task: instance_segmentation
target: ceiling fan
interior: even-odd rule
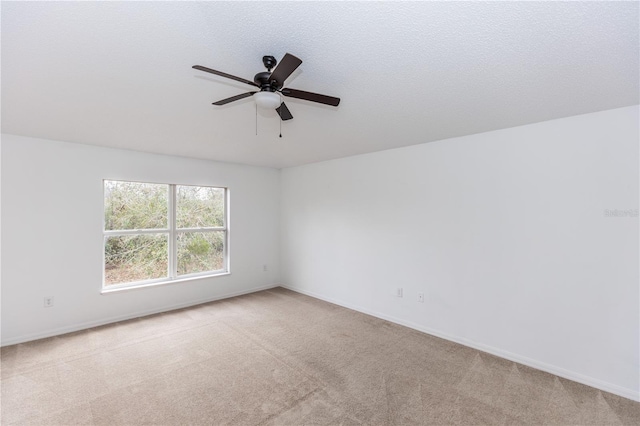
[[[300,65],[303,61],[287,52],[278,65],[274,56],[264,56],[262,60],[267,71],[257,73],[251,81],[199,65],[194,65],[192,68],[210,73],[244,83],[259,88],[259,91],[251,91],[227,98],[213,103],[213,105],[221,106],[253,95],[258,106],[267,109],[275,109],[282,121],[294,118],[285,104],[281,101],[280,94],[290,97],[333,106],[338,106],[340,98],[333,97],[295,89],[284,88],[284,82]]]

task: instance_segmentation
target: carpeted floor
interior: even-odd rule
[[[1,424],[57,425],[88,424],[255,425],[357,424],[374,425],[413,424],[515,424],[640,425],[640,403],[625,399],[422,333],[280,288],[101,327],[77,333],[1,348]]]

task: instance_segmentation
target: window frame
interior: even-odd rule
[[[107,293],[115,291],[178,283],[197,279],[221,276],[230,274],[229,243],[229,187],[186,184],[173,184],[114,179],[103,179],[102,184],[103,193],[102,224],[102,272],[101,293]],[[167,228],[120,230],[107,230],[105,220],[105,184],[107,182],[118,182],[162,185],[167,187]],[[168,239],[167,258],[167,277],[149,279],[106,285],[106,241],[108,237],[135,235],[144,235],[147,234],[166,234]],[[178,186],[184,186],[223,189],[223,226],[211,227],[177,228],[177,190]],[[178,275],[178,247],[177,238],[180,233],[188,233],[191,232],[223,232],[223,262],[222,269]]]

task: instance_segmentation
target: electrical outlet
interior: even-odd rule
[[[424,294],[423,292],[419,292],[418,295],[418,302],[423,303],[424,303]]]
[[[264,264],[263,267],[263,272],[267,272],[268,269],[267,264]]]
[[[403,296],[403,288],[399,287],[398,287],[396,291],[396,296],[400,298],[404,297]]]
[[[44,307],[52,307],[54,304],[54,297],[52,296],[48,296],[50,297],[44,297]]]

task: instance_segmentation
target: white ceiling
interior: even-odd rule
[[[275,167],[286,167],[630,105],[639,103],[639,71],[638,2],[414,2],[410,3],[310,2],[2,2],[2,132],[13,134],[151,152]],[[287,98],[294,120],[282,123],[283,139],[278,138],[280,121],[274,111],[260,112],[256,120],[255,104],[250,98],[217,108],[211,102],[250,90],[250,86],[191,69],[195,63],[252,80],[254,74],[263,70],[261,56],[271,54],[279,59],[288,51],[305,61],[286,83],[288,87],[341,97],[342,101],[338,108]]]

